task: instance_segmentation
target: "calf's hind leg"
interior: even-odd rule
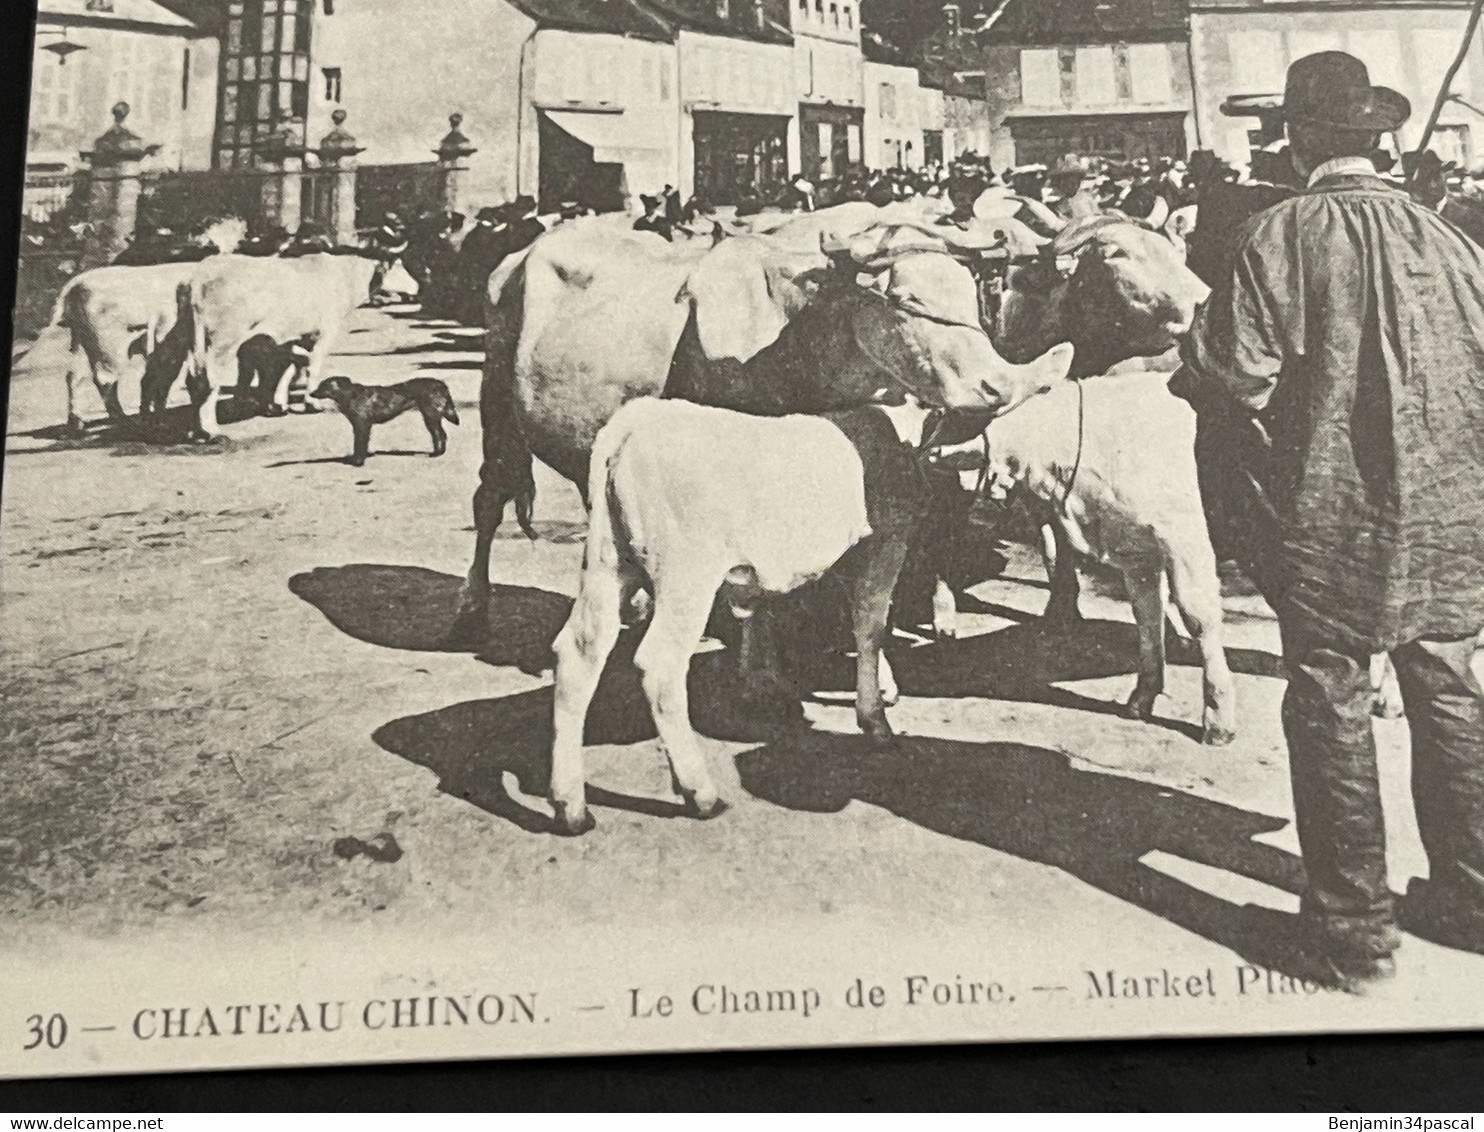
[[[1165,573],[1160,565],[1139,564],[1122,570],[1138,630],[1139,642],[1138,677],[1132,694],[1127,702],[1128,715],[1145,720],[1152,718],[1155,701],[1164,689],[1165,667],[1164,623],[1165,619]]]
[[[1202,656],[1203,676],[1203,744],[1224,745],[1234,740],[1236,731],[1234,682],[1224,654],[1224,630],[1219,582],[1214,554],[1208,543],[1187,550],[1172,552],[1169,575],[1173,599]]]
[[[1043,525],[1040,532],[1043,562],[1048,576],[1049,596],[1043,616],[1047,628],[1054,632],[1070,632],[1082,622],[1079,606],[1080,584],[1074,553],[1068,540],[1058,524],[1052,522]]]
[[[581,589],[570,616],[555,640],[554,730],[549,795],[553,807],[556,832],[575,836],[591,830],[595,824],[586,808],[583,751],[585,717],[607,659],[620,634],[625,582],[617,567],[591,563],[582,576]]]
[[[687,681],[691,659],[703,635],[716,593],[725,573],[709,577],[697,571],[656,583],[653,615],[635,658],[677,789],[695,816],[710,819],[727,809],[719,795],[690,722]]]

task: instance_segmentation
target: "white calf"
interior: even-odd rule
[[[1228,743],[1236,734],[1233,681],[1224,656],[1221,597],[1217,570],[1196,478],[1193,410],[1167,390],[1167,373],[1125,373],[1059,384],[991,422],[987,434],[990,491],[1001,497],[1013,486],[1023,486],[1053,507],[1057,525],[1074,551],[1114,566],[1123,574],[1139,630],[1140,654],[1137,683],[1127,705],[1132,716],[1148,719],[1164,686],[1166,585],[1201,653],[1204,672],[1203,741],[1211,745]]]
[[[589,480],[590,518],[581,586],[572,614],[556,640],[554,735],[550,792],[558,831],[576,835],[593,827],[585,802],[583,735],[586,713],[606,660],[620,633],[623,612],[641,587],[652,591],[652,618],[635,657],[676,788],[696,815],[709,818],[724,809],[689,721],[686,674],[717,594],[724,586],[734,608],[748,609],[758,597],[792,591],[837,564],[850,581],[857,653],[857,720],[874,737],[889,736],[879,673],[891,597],[926,498],[921,479],[887,412],[873,407],[821,417],[762,418],[681,401],[640,398],[623,406],[595,438]]]

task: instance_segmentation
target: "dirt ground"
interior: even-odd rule
[[[209,449],[105,435],[68,443],[50,431],[65,418],[61,373],[54,365],[21,366],[14,383],[4,482],[0,688],[0,947],[29,949],[58,932],[107,939],[184,920],[243,934],[310,924],[517,924],[558,915],[581,925],[689,918],[708,908],[731,924],[846,915],[891,930],[978,932],[1019,954],[1096,936],[1112,950],[1189,963],[1269,961],[1301,886],[1278,712],[1277,630],[1261,603],[1234,587],[1227,606],[1242,733],[1229,749],[1198,744],[1199,678],[1190,649],[1177,650],[1159,721],[1136,724],[1115,713],[1131,686],[1137,643],[1127,608],[1106,591],[1084,594],[1085,629],[1066,641],[1041,636],[1034,621],[1046,596],[1039,566],[1024,552],[972,591],[964,636],[939,646],[901,637],[893,650],[904,699],[890,712],[900,740],[877,750],[858,738],[848,704],[848,661],[831,666],[805,727],[767,736],[733,718],[719,654],[698,655],[692,675],[697,716],[731,811],[706,824],[678,816],[633,672],[615,662],[591,714],[588,777],[598,830],[573,841],[546,833],[544,793],[551,707],[549,649],[578,581],[583,513],[575,490],[540,468],[535,544],[508,525],[495,547],[489,634],[476,650],[443,644],[472,545],[469,504],[479,462],[478,333],[398,309],[359,312],[330,369],[370,383],[428,374],[449,382],[464,420],[437,461],[415,414],[377,429],[366,467],[346,466],[350,427],[336,414],[241,420]],[[1406,791],[1405,722],[1380,722],[1396,887],[1424,870]],[[1484,959],[1408,939],[1399,993],[1484,977]]]

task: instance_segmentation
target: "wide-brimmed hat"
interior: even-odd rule
[[[1383,133],[1397,129],[1411,114],[1411,104],[1403,94],[1389,88],[1372,85],[1366,64],[1358,58],[1342,51],[1324,51],[1302,57],[1288,68],[1282,113],[1287,121],[1358,132]]]

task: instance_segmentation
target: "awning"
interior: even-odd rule
[[[552,123],[582,142],[594,148],[594,161],[605,163],[623,163],[636,151],[652,151],[658,148],[635,127],[635,123],[622,113],[564,110],[544,110],[545,115]]]

